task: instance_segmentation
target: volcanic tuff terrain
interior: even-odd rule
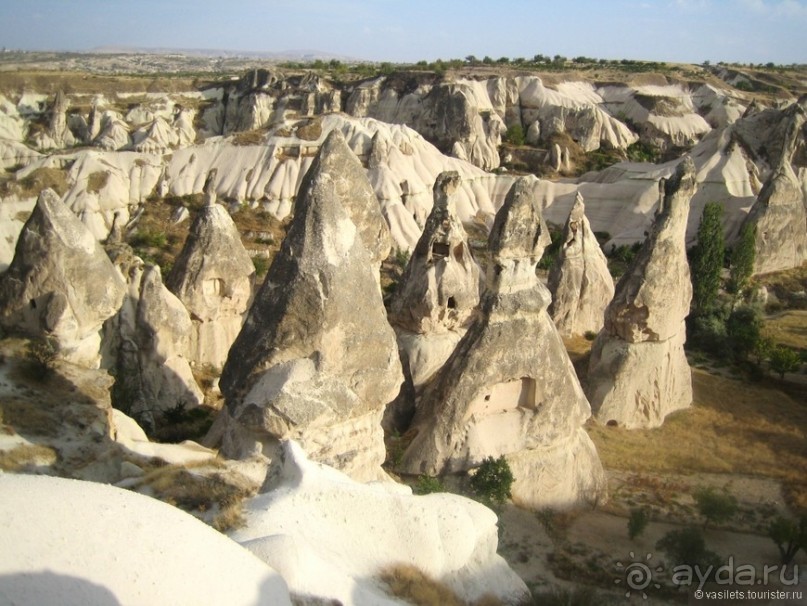
[[[532,511],[574,511],[612,501],[612,513],[625,516],[627,480],[615,474],[612,434],[676,426],[684,414],[701,414],[703,392],[685,348],[692,291],[688,259],[706,202],[720,203],[724,236],[731,246],[750,225],[756,254],[751,271],[762,285],[771,271],[800,272],[807,257],[807,96],[783,71],[775,85],[749,70],[680,66],[658,73],[539,72],[510,67],[355,74],[271,66],[224,77],[111,77],[94,74],[0,71],[0,280],[2,469],[110,483],[167,500],[223,530],[252,553],[226,553],[227,566],[243,567],[233,584],[264,584],[260,599],[393,603],[393,580],[414,570],[462,600],[517,603],[529,595],[520,568],[497,555],[496,515],[459,495],[415,495],[397,479],[465,486],[486,458],[505,460],[513,472],[512,502]],[[24,494],[80,494],[81,485],[0,479]],[[139,508],[125,493],[92,490],[93,505]],[[85,516],[70,522],[69,535],[107,528]],[[216,539],[189,525],[201,549],[213,549]],[[97,560],[86,553],[89,580],[102,578]],[[34,559],[3,567],[1,574],[22,574]],[[773,286],[746,295],[778,302]],[[19,582],[11,590],[30,597],[35,586]],[[20,524],[36,524],[34,510],[20,517]],[[112,589],[117,596],[133,590],[123,582]],[[799,301],[798,287],[787,286],[791,301]],[[800,503],[798,482],[788,501]],[[210,591],[232,591],[213,582]]]

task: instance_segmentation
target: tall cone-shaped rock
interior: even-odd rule
[[[798,267],[807,260],[807,214],[802,186],[792,167],[791,162],[805,122],[805,112],[798,104],[794,104],[791,109],[792,115],[785,134],[782,152],[777,166],[763,187],[746,220],[755,227],[755,251],[754,274],[761,274]]]
[[[627,271],[616,286],[616,293],[605,314],[605,324],[593,347],[590,361],[587,392],[595,417],[603,423],[614,422],[626,428],[658,427],[670,412],[690,406],[692,399],[691,374],[683,348],[686,336],[684,321],[689,312],[692,290],[686,252],[685,234],[690,202],[696,187],[694,165],[688,155],[679,165],[673,177],[661,184],[661,198],[653,229]]]
[[[390,314],[390,321],[395,328],[407,383],[395,404],[388,407],[386,425],[404,432],[414,411],[416,391],[437,373],[448,358],[467,329],[471,316],[479,301],[480,270],[470,251],[466,233],[458,216],[453,196],[458,190],[461,180],[457,171],[443,172],[436,179],[433,190],[434,204],[423,231],[400,281]]]
[[[100,330],[104,321],[115,314],[124,298],[125,284],[101,246],[83,224],[50,188],[40,194],[33,211],[23,228],[17,244],[13,261],[0,280],[0,323],[3,327],[32,336],[54,337],[65,359],[86,366],[97,367],[100,361]]]
[[[418,242],[401,279],[391,311],[391,321],[396,325],[415,333],[445,332],[466,325],[471,314],[479,300],[479,267],[471,255],[466,233],[458,216],[452,195],[456,192],[460,184],[459,174],[455,171],[441,173],[434,184],[434,205]]]
[[[599,332],[603,325],[605,308],[614,296],[614,283],[607,266],[607,261],[592,230],[586,215],[582,195],[578,193],[564,229],[562,247],[549,275],[548,287],[552,295],[552,303],[549,308],[549,313],[560,333],[565,336],[581,335],[587,332]]]
[[[583,501],[596,501],[605,494],[604,473],[594,446],[582,427],[591,411],[559,335],[546,310],[550,299],[547,289],[538,280],[534,270],[550,238],[529,178],[521,178],[513,185],[495,219],[489,239],[492,263],[479,313],[434,382],[426,389],[412,425],[418,431],[399,465],[403,472],[435,474],[472,469],[488,457],[506,456],[516,478],[512,490],[513,500],[528,507],[566,506]]]
[[[331,167],[341,167],[352,161],[346,157],[320,158],[304,176],[290,229],[230,353],[219,384],[228,402],[224,411],[222,451],[227,457],[244,458],[259,455],[276,456],[280,439],[297,439],[313,459],[338,468],[359,480],[379,479],[385,454],[381,419],[385,405],[396,398],[402,379],[394,333],[387,320],[372,261],[358,229],[340,201],[338,192],[362,189],[362,183],[336,185],[343,176],[331,174]],[[346,147],[336,145],[319,153],[342,156],[351,153]]]
[[[221,367],[225,362],[230,346],[237,336],[252,298],[252,289],[255,276],[255,267],[240,239],[240,235],[227,210],[216,202],[214,185],[215,171],[211,171],[205,186],[207,202],[197,215],[184,246],[166,280],[166,285],[183,303],[190,313],[194,326],[191,336],[190,356],[193,362]]]
[[[337,198],[358,230],[375,271],[377,275],[382,261],[388,257],[392,246],[392,240],[388,225],[383,216],[378,200],[359,160],[350,149],[340,129],[333,129],[326,138],[319,153],[309,169],[314,174],[324,172],[331,176]]]
[[[161,416],[165,411],[179,407],[187,409],[200,405],[204,397],[193,376],[189,362],[189,357],[193,327],[188,312],[179,299],[163,285],[159,266],[143,266],[142,260],[135,256],[128,245],[120,243],[107,246],[108,253],[128,282],[128,295],[116,316],[104,325],[104,348],[111,359],[108,364],[117,368],[116,379],[112,394],[114,405],[136,419],[140,425],[153,430],[163,422]]]

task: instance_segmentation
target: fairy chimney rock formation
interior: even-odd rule
[[[550,237],[533,190],[532,178],[516,180],[494,222],[488,242],[492,257],[487,287],[477,316],[436,379],[426,389],[412,425],[417,433],[401,460],[400,471],[412,474],[457,472],[477,467],[486,457],[506,456],[515,477],[512,493],[514,501],[529,507],[567,506],[584,501],[598,501],[605,493],[604,473],[595,448],[582,426],[591,412],[560,337],[547,312],[550,295],[534,272]]]
[[[390,314],[390,321],[395,328],[407,383],[395,403],[388,408],[385,415],[385,427],[405,431],[414,411],[416,394],[424,384],[436,374],[448,358],[467,329],[471,316],[479,301],[480,270],[470,251],[466,233],[457,214],[453,197],[462,182],[457,171],[443,172],[436,179],[433,190],[434,202],[423,231],[399,283]]]
[[[0,323],[5,328],[36,337],[55,338],[63,358],[85,366],[97,367],[100,361],[100,330],[104,321],[115,314],[124,298],[125,284],[100,245],[84,225],[51,189],[45,189],[39,196],[36,204],[20,235],[12,263],[0,280]]]
[[[162,422],[161,413],[177,407],[187,409],[203,404],[204,397],[192,374],[189,359],[193,326],[188,312],[180,300],[164,286],[159,266],[145,266],[126,244],[116,244],[108,248],[108,253],[128,283],[128,295],[116,317],[104,326],[105,339],[104,344],[117,369],[113,400],[116,407],[123,409],[141,425],[153,429]]]
[[[603,325],[605,308],[614,296],[614,283],[607,266],[607,262],[586,216],[583,198],[578,191],[575,203],[570,213],[563,232],[563,242],[556,260],[549,274],[548,287],[552,295],[552,303],[549,308],[549,313],[560,333],[565,336],[581,335],[587,332],[599,332]]]
[[[252,297],[252,289],[255,276],[255,267],[240,238],[239,232],[226,209],[215,203],[215,193],[209,178],[206,190],[208,202],[198,213],[184,246],[165,284],[183,303],[190,313],[194,326],[191,336],[191,358],[194,362],[221,367],[225,362],[230,346],[240,330]]]
[[[327,173],[331,177],[337,198],[340,203],[357,229],[368,254],[375,273],[378,274],[382,261],[388,257],[392,247],[392,239],[388,225],[382,214],[378,199],[367,177],[366,172],[358,158],[350,149],[340,129],[333,129],[327,136],[309,170],[313,176],[319,173]]]
[[[690,203],[696,187],[694,164],[688,156],[679,165],[673,177],[662,183],[661,198],[653,229],[627,271],[617,284],[614,298],[606,310],[604,326],[593,346],[589,368],[587,393],[595,416],[601,423],[614,423],[627,428],[647,428],[660,426],[667,414],[692,404],[691,372],[683,349],[686,336],[684,321],[689,312],[692,289],[686,251],[685,233]]]
[[[479,301],[479,267],[472,257],[467,240],[467,235],[458,217],[452,195],[459,189],[460,177],[456,171],[440,173],[434,185],[434,204],[423,231],[400,281],[400,285],[392,307],[391,320],[395,325],[414,333],[443,332],[463,327]]]
[[[403,379],[393,330],[388,323],[372,261],[361,233],[340,201],[340,192],[360,191],[365,184],[345,179],[344,173],[331,174],[352,162],[346,145],[326,146],[319,154],[341,156],[318,159],[303,179],[289,231],[227,359],[220,383],[227,402],[222,421],[222,453],[233,458],[276,457],[281,439],[296,439],[314,460],[336,467],[359,481],[383,478],[381,467],[385,457],[381,419],[385,406],[396,397]]]
[[[796,149],[805,120],[804,110],[795,103],[790,110],[792,114],[786,132],[778,165],[764,185],[746,220],[755,226],[755,251],[754,274],[761,274],[798,267],[807,260],[807,214],[802,186],[792,167],[792,159]]]

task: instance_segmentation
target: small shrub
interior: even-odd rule
[[[683,565],[692,566],[698,566],[705,568],[716,563],[718,559],[716,554],[706,549],[702,531],[694,527],[688,527],[678,530],[673,530],[665,534],[656,544],[656,549],[664,552],[670,560],[670,567]]]
[[[445,492],[445,488],[439,478],[433,477],[426,475],[420,475],[414,488],[413,489],[414,494],[421,495],[436,493],[441,492]]]
[[[779,375],[780,379],[784,379],[784,374],[790,372],[794,372],[798,370],[801,364],[801,356],[795,351],[787,347],[780,345],[776,345],[770,350],[769,357],[769,365],[771,369]]]
[[[525,141],[525,134],[523,128],[520,124],[514,124],[508,128],[506,132],[504,137],[504,141],[513,145],[519,146],[524,145]]]
[[[548,270],[553,266],[559,254],[563,241],[563,230],[549,226],[550,244],[546,247],[540,260],[537,266],[540,269]]]
[[[584,338],[589,341],[593,341],[597,338],[598,334],[597,332],[591,331],[589,330],[584,333]]]
[[[700,514],[704,519],[704,530],[708,524],[720,524],[726,522],[730,519],[737,513],[738,507],[737,498],[727,492],[717,492],[711,487],[699,489],[695,491],[694,496]]]
[[[502,455],[497,459],[490,457],[485,458],[471,479],[471,486],[474,493],[482,502],[492,505],[503,505],[511,495],[510,491],[514,478],[506,458]]]
[[[28,374],[30,378],[41,381],[47,379],[53,372],[59,352],[58,342],[53,339],[46,337],[41,337],[32,340],[27,344],[25,356],[28,363]]]
[[[636,508],[631,510],[627,525],[629,538],[633,540],[640,536],[646,528],[649,522],[649,516],[647,510],[642,508],[640,509]]]
[[[134,248],[154,248],[161,249],[165,247],[167,243],[167,237],[165,233],[166,232],[158,231],[145,230],[134,235],[130,241],[130,245]]]
[[[268,271],[270,265],[269,260],[265,257],[261,255],[256,255],[252,257],[253,266],[255,267],[256,275],[257,277],[261,277],[265,275]]]
[[[689,347],[693,347],[716,356],[721,359],[725,357],[729,351],[727,345],[726,314],[721,310],[714,310],[709,313],[687,318],[687,341]]]
[[[396,249],[394,260],[396,265],[402,269],[406,268],[409,262],[411,255],[410,251],[406,249]]]
[[[792,561],[800,549],[807,549],[807,514],[798,521],[780,516],[778,516],[772,521],[768,527],[768,535],[774,542],[779,550],[782,564],[786,566]]]

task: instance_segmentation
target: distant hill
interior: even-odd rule
[[[167,48],[161,47],[154,48],[123,46],[100,46],[89,50],[88,53],[99,54],[143,54],[166,55],[180,55],[206,57],[244,58],[265,59],[284,61],[291,61],[338,60],[345,62],[363,62],[363,59],[316,50],[308,49],[301,49],[278,51],[255,51],[216,49]]]

